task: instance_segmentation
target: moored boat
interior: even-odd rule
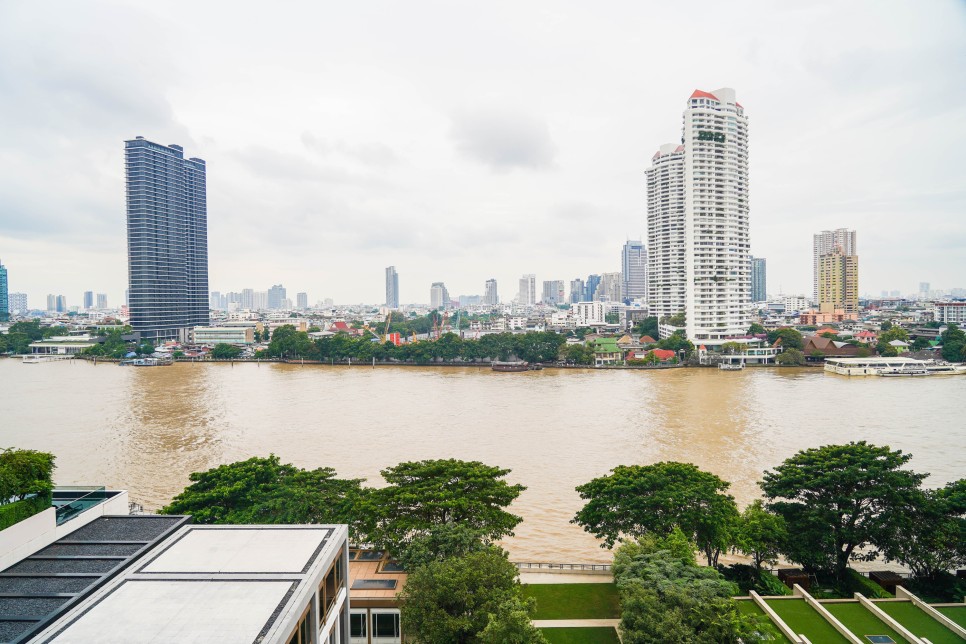
[[[506,362],[502,361],[495,361],[491,363],[491,370],[498,372],[523,372],[529,370],[530,366],[528,362],[524,361],[510,361]]]

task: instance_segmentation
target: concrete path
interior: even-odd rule
[[[616,628],[619,624],[620,619],[568,619],[564,620],[532,620],[533,625],[538,628],[559,628],[590,627],[611,627]]]
[[[564,573],[531,571],[524,569],[520,571],[520,581],[524,584],[579,584],[602,583],[613,583],[613,578],[611,574],[581,574],[577,573],[571,574]]]

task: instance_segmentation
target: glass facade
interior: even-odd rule
[[[9,318],[9,313],[10,309],[8,297],[8,290],[7,269],[0,263],[0,321],[7,321]]]
[[[125,143],[129,284],[129,306],[131,325],[144,341],[188,340],[188,331],[195,326],[205,326],[209,323],[206,183],[206,163],[198,158],[185,159],[180,145],[163,146],[138,137]]]

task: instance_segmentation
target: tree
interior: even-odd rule
[[[787,558],[803,565],[806,569],[830,571],[843,579],[850,560],[873,560],[895,534],[890,527],[919,493],[919,486],[925,475],[901,468],[912,458],[907,454],[861,441],[842,445],[829,445],[801,451],[766,473],[760,485],[769,502],[768,508],[782,516],[787,524],[788,536],[782,551]]]
[[[773,344],[780,339],[782,347],[786,349],[796,349],[801,351],[804,347],[804,340],[802,335],[798,330],[788,327],[782,327],[782,328],[768,332],[768,341]]]
[[[908,342],[909,338],[908,332],[902,326],[894,325],[888,329],[879,334],[877,341],[877,349],[882,356],[892,357],[898,355],[898,350],[888,343],[898,340],[904,342]]]
[[[720,352],[727,354],[743,353],[745,349],[745,345],[741,343],[737,342],[724,342],[720,347]]]
[[[414,537],[399,550],[392,553],[405,569],[411,570],[420,566],[481,551],[488,547],[485,533],[466,525],[455,523],[449,523],[434,526]]]
[[[892,322],[888,320],[884,320],[880,325],[880,331],[889,331],[893,326]]]
[[[539,630],[531,623],[531,615],[536,611],[536,599],[531,597],[525,599],[515,597],[501,603],[497,608],[495,613],[489,613],[487,627],[478,635],[478,641],[482,644],[547,644],[547,640]]]
[[[654,316],[650,316],[637,323],[634,328],[635,334],[639,336],[649,336],[653,338],[657,338],[659,334],[658,323],[658,318]]]
[[[433,528],[448,524],[459,524],[477,531],[485,540],[490,541],[513,535],[513,530],[523,519],[504,510],[527,488],[519,484],[510,485],[503,479],[511,470],[486,465],[477,461],[464,461],[453,459],[441,459],[401,463],[380,472],[388,485],[382,488],[372,490],[369,496],[369,514],[375,521],[370,534],[371,540],[392,552],[401,551],[415,537],[428,534]]]
[[[676,331],[671,335],[663,339],[658,342],[658,348],[675,351],[676,354],[683,350],[686,358],[689,358],[694,353],[695,347],[687,338],[683,331]]]
[[[621,597],[622,612],[620,626],[622,641],[628,644],[661,643],[686,644],[698,642],[733,643],[754,641],[758,623],[756,619],[742,616],[733,598],[738,589],[735,585],[724,580],[715,569],[697,566],[693,560],[683,559],[670,550],[663,540],[651,538],[623,544],[615,554],[613,568],[614,577]]]
[[[27,495],[35,495],[42,496],[50,493],[53,488],[52,475],[55,468],[55,456],[50,453],[26,449],[7,448],[0,450],[0,504],[24,499]]]
[[[737,549],[747,555],[752,557],[755,568],[760,570],[763,563],[770,563],[776,561],[787,534],[785,522],[782,517],[765,509],[763,502],[759,498],[746,507],[739,522],[735,540]]]
[[[617,324],[620,320],[620,316],[619,312],[615,311],[611,311],[605,314],[605,322],[608,324]]]
[[[760,324],[756,322],[757,323],[752,323],[747,331],[748,335],[759,335],[767,333],[766,329]]]
[[[226,343],[219,343],[214,346],[211,352],[211,357],[215,359],[233,359],[239,357],[243,352],[242,348]]]
[[[219,466],[203,472],[192,473],[189,478],[193,483],[174,498],[170,504],[161,510],[161,514],[190,514],[196,524],[247,524],[347,523],[355,535],[359,530],[360,519],[359,506],[363,496],[362,479],[337,479],[333,469],[327,467],[305,470],[290,464],[281,464],[278,456],[272,454],[268,457],[254,457],[247,460]]]
[[[506,553],[494,546],[482,551],[427,564],[410,571],[404,589],[399,595],[402,621],[406,624],[407,636],[423,644],[455,644],[480,642],[479,636],[487,627],[491,620],[491,615],[498,615],[502,608],[519,596],[520,590],[517,568],[508,560]]]
[[[787,366],[804,366],[806,362],[804,355],[800,350],[794,349],[787,349],[776,356],[775,360],[777,364]]]
[[[883,551],[887,560],[895,560],[909,567],[917,578],[934,580],[947,571],[966,565],[966,479],[959,479],[940,489],[923,491],[892,526],[897,535]]]
[[[704,552],[709,565],[715,565],[720,552],[731,544],[738,513],[733,497],[724,493],[731,484],[688,463],[661,462],[652,465],[615,467],[610,475],[595,479],[576,488],[581,497],[588,501],[571,522],[579,525],[603,541],[602,547],[612,547],[617,540],[624,537],[639,538],[650,532],[660,536],[668,536],[676,526]]]
[[[952,362],[966,361],[966,332],[962,331],[955,323],[950,323],[945,331],[941,334],[942,346],[942,355],[945,360]]]
[[[594,362],[594,355],[592,349],[586,345],[582,344],[575,344],[564,347],[561,352],[562,357],[564,361],[570,364],[585,365],[592,365]]]

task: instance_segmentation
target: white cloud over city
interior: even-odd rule
[[[857,229],[862,292],[915,291],[922,280],[938,288],[966,287],[966,188],[959,155],[966,125],[966,5],[960,2],[667,3],[489,2],[254,3],[250,2],[38,2],[14,0],[0,4],[0,257],[10,272],[10,290],[27,292],[36,307],[47,293],[63,293],[75,305],[83,291],[107,292],[116,304],[126,283],[123,140],[139,135],[163,143],[177,143],[208,163],[210,288],[216,290],[265,289],[274,283],[341,303],[382,301],[384,266],[398,267],[403,302],[428,301],[430,282],[445,281],[452,295],[482,293],[485,279],[497,277],[503,299],[511,298],[521,273],[566,280],[618,269],[621,245],[646,233],[645,170],[659,145],[679,139],[684,102],[695,88],[734,87],[750,118],[752,251],[768,259],[769,292],[804,293],[811,289],[811,233],[838,226]]]

